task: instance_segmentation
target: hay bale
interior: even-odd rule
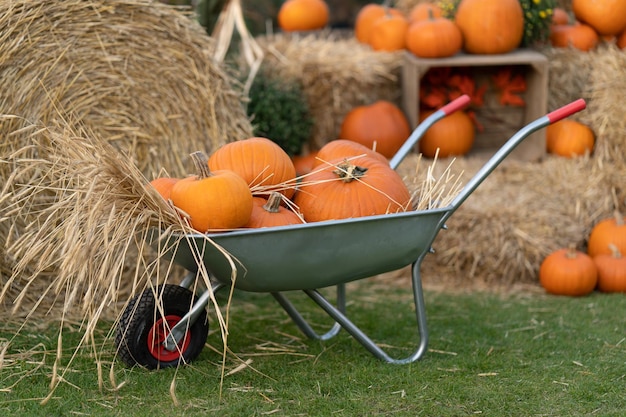
[[[314,34],[280,34],[258,38],[258,43],[266,55],[261,70],[269,76],[284,80],[292,80],[300,84],[315,122],[309,145],[313,150],[319,148],[330,140],[337,138],[343,118],[353,107],[384,99],[399,103],[401,93],[398,80],[401,63],[401,53],[386,53],[373,51],[370,47],[359,43],[350,33],[337,33],[330,31],[322,31]]]
[[[158,2],[143,0],[73,0],[58,2],[7,1],[0,1],[0,25],[3,29],[0,48],[3,64],[0,68],[0,114],[16,114],[28,120],[46,125],[61,117],[79,121],[111,144],[130,153],[144,174],[153,174],[164,168],[174,175],[185,174],[186,156],[199,148],[210,150],[224,143],[250,135],[251,128],[239,96],[233,89],[233,81],[210,56],[215,44],[199,24],[179,10]],[[13,143],[2,148],[2,154],[23,145],[23,138],[15,136]],[[3,124],[0,135],[4,136],[16,127],[8,122]]]
[[[36,264],[23,266],[25,281],[15,278],[7,290],[6,284],[21,259],[5,249],[42,221],[38,214],[51,204],[55,195],[54,191],[37,193],[30,203],[19,210],[19,185],[30,184],[53,190],[54,179],[44,172],[30,171],[29,176],[16,179],[11,156],[25,149],[33,159],[48,158],[51,150],[34,144],[30,126],[59,126],[67,130],[83,132],[123,154],[147,177],[151,178],[163,169],[176,177],[188,173],[188,153],[197,150],[209,151],[224,143],[250,136],[252,132],[236,83],[212,57],[214,42],[197,23],[182,11],[160,3],[144,0],[71,0],[59,2],[35,2],[23,0],[2,1],[0,5],[0,24],[2,31],[0,46],[2,61],[0,68],[0,115],[17,115],[0,119],[0,184],[4,187],[0,199],[0,281],[9,294],[4,299],[7,310],[19,294],[23,294],[22,309],[27,312],[40,301],[39,297],[57,277],[58,265],[42,267]],[[85,176],[79,182],[88,190],[95,179]],[[65,218],[52,212],[53,224],[64,225]],[[129,282],[133,281],[133,267],[125,271]],[[55,235],[45,241],[50,245],[55,245]],[[129,265],[133,263],[134,253],[128,251]],[[30,293],[23,293],[24,286],[29,286]],[[83,146],[85,142],[77,141],[76,146]],[[65,140],[65,146],[74,146]]]

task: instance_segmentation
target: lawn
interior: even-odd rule
[[[115,390],[108,376],[113,357],[113,345],[105,339],[107,325],[103,327],[100,343],[104,343],[103,387],[99,390],[94,355],[86,350],[79,353],[50,400],[44,406],[39,403],[49,392],[51,366],[56,344],[56,325],[34,331],[22,330],[5,355],[8,364],[0,372],[0,414],[10,416],[96,416],[215,415],[242,416],[368,416],[389,415],[460,416],[477,415],[500,416],[622,416],[626,407],[626,296],[595,293],[583,298],[555,297],[536,292],[503,295],[476,291],[469,293],[427,290],[425,294],[430,337],[429,350],[423,359],[410,365],[392,365],[380,362],[344,332],[327,342],[307,340],[268,294],[236,293],[232,304],[229,343],[232,352],[226,362],[226,370],[220,395],[221,364],[221,339],[214,325],[205,348],[195,363],[177,370],[150,371],[125,368],[116,362],[113,370]],[[409,355],[415,346],[415,331],[410,290],[370,284],[366,279],[350,286],[348,312],[353,321],[396,356]],[[292,298],[320,330],[328,326],[330,320],[298,292]],[[5,323],[0,334],[0,340],[10,339],[17,324]],[[65,332],[63,339],[78,338],[80,333]]]

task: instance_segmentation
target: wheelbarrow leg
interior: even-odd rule
[[[314,331],[312,328],[295,307],[287,298],[283,293],[275,292],[272,295],[288,314],[293,321],[306,336],[312,339],[323,340],[328,340],[335,336],[341,329],[341,325],[339,323],[335,322],[329,331],[321,335]],[[332,306],[339,311],[345,314],[346,308],[346,299],[345,284],[340,284],[336,286],[337,294],[337,306]]]
[[[305,290],[305,293],[311,298],[334,319],[352,336],[377,358],[389,363],[398,364],[407,364],[418,360],[423,356],[427,349],[428,341],[428,332],[427,328],[426,315],[420,271],[421,262],[425,254],[423,254],[412,266],[412,284],[416,311],[417,327],[419,338],[419,343],[417,348],[411,356],[401,359],[396,359],[391,357],[360,329],[346,317],[345,312],[340,311],[327,300],[316,290]]]

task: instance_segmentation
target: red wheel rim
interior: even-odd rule
[[[172,351],[165,348],[163,344],[169,334],[171,328],[175,326],[181,319],[181,317],[176,315],[168,315],[163,318],[161,318],[153,325],[148,334],[147,343],[150,354],[160,362],[171,362],[179,359],[189,346],[191,338],[190,332],[187,330],[183,338],[179,343],[177,348]]]

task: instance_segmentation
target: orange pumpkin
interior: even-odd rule
[[[362,156],[372,157],[375,159],[379,159],[381,162],[388,163],[387,158],[381,154],[359,143],[345,139],[336,139],[325,144],[319,151],[316,159],[313,165],[314,169],[319,166],[338,159],[344,159]]]
[[[554,25],[564,25],[569,24],[570,20],[570,16],[569,15],[565,9],[558,7],[553,8],[552,23]]]
[[[363,6],[359,11],[355,19],[354,28],[355,38],[362,43],[369,44],[369,40],[372,33],[372,29],[374,22],[386,14],[402,16],[402,13],[397,9],[373,3],[371,3]]]
[[[315,164],[316,164],[318,151],[314,151],[308,153],[304,155],[296,155],[291,158],[294,165],[295,170],[297,176],[301,176],[306,174],[310,172]]]
[[[587,126],[579,122],[573,120],[565,119],[548,126],[546,133],[546,148],[547,152],[564,157],[570,157],[580,156],[592,151],[595,143],[595,138],[592,130]]]
[[[289,198],[293,197],[295,182],[296,172],[292,161],[288,154],[277,144],[269,139],[261,137],[252,137],[226,144],[217,149],[209,158],[208,165],[211,170],[231,170],[240,175],[251,187],[270,187],[275,186],[281,189],[276,189]]]
[[[593,258],[595,264],[598,271],[598,289],[603,292],[622,292],[626,293],[626,259],[615,245],[610,245],[611,254],[602,254],[598,255]]]
[[[552,46],[559,48],[573,47],[582,51],[588,51],[596,47],[599,41],[599,37],[596,31],[588,25],[577,22],[577,23],[570,25],[556,25],[551,27],[550,40]]]
[[[464,111],[457,111],[446,116],[436,122],[427,130],[418,143],[420,151],[423,155],[430,158],[434,158],[439,148],[439,157],[443,158],[455,155],[463,155],[469,152],[475,140],[475,129],[471,119]],[[433,112],[427,111],[420,115],[421,122]]]
[[[586,23],[593,28],[601,35],[617,35],[626,29],[626,1],[622,0],[572,0],[572,10],[577,20]]]
[[[539,273],[539,279],[542,286],[547,292],[555,295],[582,296],[591,293],[596,287],[598,276],[597,269],[594,262],[591,257],[584,253],[576,250],[573,248],[560,249],[548,255],[543,261],[540,266]]]
[[[400,108],[391,102],[384,100],[380,100],[370,105],[357,106],[347,113],[342,122],[339,135],[340,138],[352,140],[378,152],[388,158],[392,158],[404,143],[411,133],[409,122]]]
[[[361,157],[350,161],[340,160],[331,161],[332,165],[327,166],[322,169],[314,170],[300,186],[299,192],[295,196],[294,201],[307,222],[313,222],[360,217],[405,211],[410,205],[410,194],[401,177],[388,164],[369,157]]]
[[[322,0],[288,0],[282,4],[279,10],[277,18],[279,26],[283,31],[308,31],[321,29],[327,25],[329,20],[329,12],[328,5]]]
[[[172,187],[170,197],[174,205],[188,215],[189,222],[192,227],[202,233],[212,229],[230,229],[242,227],[249,221],[252,210],[252,195],[247,183],[236,173],[226,170],[220,170],[210,171],[207,162],[207,157],[201,152],[194,152],[191,156],[198,175],[181,179]]]
[[[521,43],[524,31],[524,19],[523,10],[518,0],[460,0],[454,20],[461,30],[464,40],[464,48],[466,52],[474,54],[504,54],[517,48]]]
[[[621,253],[626,253],[626,217],[621,215],[617,210],[613,217],[604,219],[599,222],[592,228],[588,241],[588,253],[591,257],[595,257],[601,254],[611,254],[610,245],[614,245]]]
[[[439,58],[453,56],[461,50],[463,45],[463,40],[461,32],[457,25],[452,21],[442,17],[436,18],[431,13],[431,17],[411,23],[407,32],[406,43],[406,48],[418,57],[429,58]]]
[[[166,201],[170,199],[171,191],[172,187],[180,180],[177,178],[164,177],[154,178],[150,183],[154,188]]]
[[[406,45],[406,36],[408,29],[409,23],[407,19],[404,15],[386,14],[373,22],[368,42],[374,51],[384,51],[391,52],[405,49]]]
[[[616,37],[616,44],[618,48],[622,49],[626,49],[626,30],[624,30],[621,34]]]
[[[423,3],[419,3],[412,7],[409,12],[408,18],[411,23],[417,21],[426,20],[432,17],[437,18],[443,17],[443,12],[440,6],[437,5],[437,4],[425,2]]]
[[[283,199],[283,195],[277,192],[272,192],[268,199],[261,197],[253,197],[253,207],[250,219],[244,227],[249,228],[257,228],[283,226],[303,223],[303,221],[296,213],[281,205]]]

